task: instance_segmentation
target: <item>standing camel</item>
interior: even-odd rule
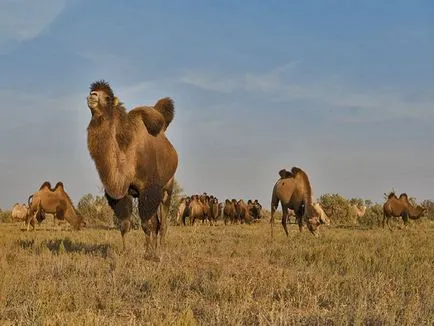
[[[103,184],[107,200],[120,222],[120,229],[122,237],[123,246],[125,250],[125,235],[131,229],[132,197],[138,198],[138,206],[141,225],[145,235],[146,251],[156,258],[157,236],[160,235],[160,244],[163,244],[167,220],[160,215],[165,213],[166,209],[159,210],[159,204],[167,205],[164,201],[170,201],[169,193],[178,164],[178,158],[176,150],[164,133],[174,117],[174,104],[170,98],[162,98],[152,107],[141,106],[127,112],[124,106],[115,96],[109,84],[104,81],[97,81],[91,84],[87,103],[92,115],[87,131],[87,143],[89,152]]]
[[[418,219],[424,215],[425,211],[423,207],[419,206],[415,207],[409,202],[407,194],[403,192],[398,199],[393,191],[387,196],[387,200],[383,206],[383,219],[382,224],[384,229],[386,223],[390,231],[393,231],[389,223],[390,217],[402,217],[404,222],[404,226],[408,226],[408,218],[413,219]]]

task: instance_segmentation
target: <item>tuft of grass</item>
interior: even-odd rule
[[[127,236],[127,251],[123,253],[119,231],[107,229],[88,229],[78,232],[39,228],[34,232],[23,232],[19,223],[0,224],[0,324],[73,324],[112,325],[116,324],[201,325],[433,325],[434,318],[434,223],[422,222],[401,230],[373,229],[354,227],[329,227],[322,230],[319,237],[315,238],[306,231],[300,234],[296,225],[290,225],[290,236],[286,237],[281,227],[276,225],[274,239],[270,239],[270,227],[266,222],[247,225],[218,225],[170,226],[161,263],[144,259],[144,234],[136,229]]]

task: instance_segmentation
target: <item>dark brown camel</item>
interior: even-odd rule
[[[409,202],[407,194],[403,192],[398,199],[393,191],[387,196],[387,200],[383,206],[383,219],[382,224],[384,229],[386,223],[390,230],[392,231],[389,221],[391,217],[402,217],[405,226],[409,225],[408,224],[408,218],[413,219],[418,219],[424,215],[425,211],[423,207],[419,206],[415,207]]]

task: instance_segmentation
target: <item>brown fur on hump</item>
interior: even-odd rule
[[[408,195],[405,193],[401,193],[399,197],[399,199],[404,198],[404,199],[408,200]]]
[[[311,210],[312,202],[312,192],[310,183],[307,174],[301,169],[297,167],[293,167],[291,170],[292,175],[293,174],[294,179],[300,178],[303,182],[305,193],[306,191],[307,203],[308,209]]]
[[[59,188],[65,189],[64,188],[63,182],[59,181],[60,182],[57,182],[53,190],[54,191]]]
[[[72,200],[68,194],[64,189],[64,187],[63,183],[59,181],[56,185],[54,189],[54,191],[58,190],[59,191],[63,194],[65,198],[70,205],[74,212],[78,217],[82,218],[81,214],[76,209]]]
[[[281,169],[278,174],[279,174],[279,175],[282,179],[287,178],[293,177],[293,174],[289,171],[288,171],[285,169]]]
[[[139,107],[129,111],[128,115],[130,119],[134,119],[137,117],[141,119],[149,133],[154,136],[158,135],[165,125],[165,121],[163,115],[159,112],[150,107]]]
[[[160,113],[164,117],[165,125],[165,129],[168,129],[167,128],[172,121],[174,117],[174,103],[172,99],[168,97],[167,97],[159,99],[153,108]]]
[[[390,192],[387,196],[388,199],[395,198],[397,198],[395,192],[391,191],[393,192]]]
[[[40,186],[39,190],[41,190],[46,187],[51,190],[52,189],[51,187],[51,183],[48,181],[44,181],[42,185]]]

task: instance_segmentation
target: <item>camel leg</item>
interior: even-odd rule
[[[162,201],[163,197],[162,191],[161,187],[155,185],[151,185],[144,191],[140,193],[139,198],[139,203],[138,205],[142,228],[145,234],[145,244],[147,252],[156,259],[157,236],[159,232],[161,226],[157,216],[157,212],[158,208]],[[149,252],[150,248],[153,252]]]
[[[302,216],[297,216],[296,214],[296,220],[298,224],[299,228],[299,231],[302,232],[303,224],[302,220]]]
[[[132,212],[133,207],[132,206],[132,197],[128,195],[120,199],[114,199],[105,193],[108,203],[113,210],[117,218],[120,223],[120,230],[122,238],[123,250],[127,249],[126,248],[125,237],[126,233],[130,231],[131,227],[131,219],[130,219]]]
[[[393,231],[391,226],[390,223],[390,217],[387,217],[386,219],[386,223],[390,231]]]
[[[271,208],[271,215],[270,219],[271,235],[272,239],[274,235],[274,233],[273,235],[274,227],[274,215],[277,208],[277,205],[273,205],[272,203]]]
[[[303,218],[305,210],[304,204],[299,207],[299,208],[295,213],[296,217],[296,221],[297,221],[299,227],[299,231],[302,232],[303,224]],[[309,223],[308,221],[307,223]]]
[[[164,248],[166,243],[165,241],[165,237],[167,232],[168,226],[168,217],[170,205],[170,199],[166,200],[165,198],[164,202],[159,205],[157,212],[157,217],[159,222],[160,244],[160,249]]]
[[[404,227],[406,227],[408,226],[408,212],[407,212],[403,214],[402,219],[403,217]]]
[[[290,236],[289,235],[288,231],[287,226],[288,210],[286,208],[286,206],[282,211],[282,216],[281,223],[283,227],[286,234],[286,236]]]

